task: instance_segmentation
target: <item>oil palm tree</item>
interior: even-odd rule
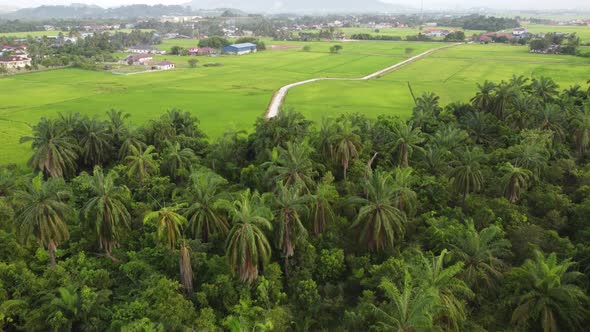
[[[105,175],[101,168],[98,166],[94,168],[92,176],[86,176],[85,180],[91,193],[90,198],[85,204],[82,211],[86,220],[92,227],[97,237],[100,248],[104,250],[107,257],[114,259],[112,255],[112,249],[118,246],[123,234],[130,226],[131,216],[126,206],[126,202],[130,199],[130,193],[126,186],[117,186],[116,181],[118,176],[116,172],[112,171]]]
[[[590,113],[584,112],[579,112],[571,119],[570,124],[573,134],[573,140],[578,156],[584,156],[588,151],[590,144]]]
[[[34,170],[43,172],[46,176],[57,177],[65,177],[74,175],[77,169],[78,151],[77,143],[74,137],[61,127],[57,121],[42,118],[38,124],[33,127],[33,136],[20,138],[21,143],[32,141],[32,147],[35,151],[26,164]]]
[[[316,150],[325,162],[328,163],[334,159],[334,145],[333,143],[336,136],[337,131],[338,127],[335,121],[331,118],[322,118],[322,122],[319,130],[315,144]]]
[[[424,138],[422,135],[420,128],[414,128],[412,123],[407,123],[403,121],[398,121],[393,128],[394,142],[394,149],[397,150],[398,158],[398,162],[401,167],[409,167],[409,159],[415,150],[421,150],[420,143],[424,142]]]
[[[181,179],[189,173],[191,164],[195,161],[196,157],[193,150],[189,148],[181,148],[180,143],[176,142],[174,143],[166,142],[166,147],[163,153],[161,167],[162,174],[169,175],[170,179],[178,183],[179,183]]]
[[[380,287],[387,301],[379,307],[372,304],[369,304],[378,322],[376,328],[380,331],[394,331],[398,332],[419,331],[426,331],[434,329],[434,317],[437,304],[438,301],[436,295],[432,290],[415,286],[409,273],[406,270],[403,286],[401,291],[392,280],[385,279],[381,282]]]
[[[503,120],[510,106],[517,95],[517,88],[511,85],[504,83],[496,86],[494,97],[494,113],[498,119]]]
[[[145,150],[146,144],[142,140],[141,135],[135,130],[130,130],[123,135],[121,139],[121,143],[118,152],[118,158],[121,160],[128,156],[132,154],[132,148],[134,147],[138,150]]]
[[[354,132],[354,128],[350,121],[344,120],[337,123],[337,129],[333,139],[333,145],[332,149],[335,159],[342,165],[344,178],[346,181],[347,172],[350,162],[358,158],[362,150],[361,137]]]
[[[531,86],[531,91],[533,95],[538,97],[546,103],[552,101],[557,96],[559,92],[558,90],[559,86],[551,79],[546,77],[542,77],[539,79],[533,79]]]
[[[293,256],[295,251],[296,245],[299,240],[307,236],[307,232],[302,222],[302,217],[306,216],[310,213],[306,204],[310,197],[306,195],[302,197],[299,193],[298,183],[292,186],[288,186],[278,181],[275,193],[268,194],[273,211],[277,241],[277,247],[283,251],[285,274],[288,275],[289,267],[289,258]]]
[[[25,242],[32,236],[36,238],[37,242],[48,250],[52,267],[56,267],[56,261],[55,252],[58,245],[69,239],[69,233],[66,221],[67,215],[73,211],[67,203],[67,200],[71,194],[66,188],[65,182],[61,179],[52,178],[44,182],[41,174],[29,181],[22,189],[15,192],[14,196],[16,208],[15,215],[15,220],[17,228],[17,233],[21,241]]]
[[[450,330],[459,331],[461,327],[461,323],[467,319],[465,304],[467,299],[473,298],[474,294],[464,281],[458,277],[463,269],[463,262],[456,263],[450,266],[445,266],[445,259],[447,256],[448,252],[445,248],[438,256],[430,255],[432,257],[422,256],[422,261],[421,268],[417,271],[417,277],[424,282],[424,286],[431,289],[438,299],[438,306],[437,321],[442,325],[446,331]]]
[[[188,204],[184,211],[184,215],[188,221],[188,226],[191,232],[194,237],[200,237],[204,242],[208,242],[211,236],[216,235],[225,236],[229,231],[229,225],[225,213],[221,207],[222,202],[225,196],[223,192],[223,188],[227,183],[227,181],[213,172],[203,171],[197,171],[190,175],[190,184],[185,193],[185,200]]]
[[[546,104],[540,111],[538,114],[538,128],[545,130],[549,130],[553,132],[557,141],[563,141],[566,136],[563,125],[564,123],[563,114],[561,111],[560,107],[554,104]]]
[[[392,176],[387,173],[378,171],[373,173],[369,180],[364,183],[364,189],[366,193],[366,198],[360,197],[354,197],[348,200],[351,203],[356,204],[361,206],[356,218],[351,227],[359,229],[359,241],[370,250],[380,250],[393,247],[395,240],[403,237],[405,230],[406,214],[396,207],[396,201],[397,194]]]
[[[482,286],[491,289],[495,282],[502,274],[506,264],[501,260],[509,254],[510,242],[502,237],[500,229],[496,226],[490,226],[478,232],[472,222],[468,222],[467,227],[463,232],[454,235],[451,239],[450,247],[452,256],[458,261],[464,264],[463,271],[461,275],[468,285],[477,292]]]
[[[526,169],[513,166],[511,163],[506,163],[500,167],[500,171],[505,174],[503,178],[504,186],[504,195],[511,203],[515,203],[519,198],[526,190],[533,175],[532,172]]]
[[[471,148],[473,149],[466,148],[465,150],[455,155],[459,158],[451,163],[452,167],[449,174],[453,185],[456,191],[462,195],[462,201],[464,205],[468,194],[472,192],[477,192],[483,188],[484,179],[481,170],[481,162],[484,161],[485,156],[480,148]]]
[[[467,132],[461,129],[450,125],[440,127],[430,138],[429,141],[434,145],[440,148],[445,149],[449,151],[453,151],[462,146],[464,146],[465,141],[470,137]]]
[[[512,314],[512,323],[518,326],[526,326],[530,329],[539,331],[552,332],[567,330],[584,330],[582,324],[590,314],[589,307],[590,300],[582,288],[574,283],[583,277],[583,273],[571,271],[574,263],[569,260],[558,262],[557,256],[554,252],[546,257],[540,252],[536,250],[534,259],[529,259],[520,267],[513,269],[512,276],[516,282],[517,288],[515,295],[515,301],[517,305]]]
[[[415,181],[412,168],[397,168],[394,172],[393,183],[395,194],[394,203],[397,208],[408,216],[414,216],[416,212],[418,201],[416,192],[411,188]]]
[[[312,227],[313,234],[317,236],[325,231],[327,227],[327,225],[334,221],[336,217],[333,208],[333,204],[335,204],[339,197],[339,195],[333,183],[334,178],[329,172],[318,185],[315,192],[310,196],[311,214],[310,218],[312,223]]]
[[[311,150],[306,144],[294,144],[291,142],[286,142],[286,148],[278,147],[278,156],[270,164],[267,174],[273,179],[273,183],[281,182],[283,184],[289,186],[299,185],[303,192],[308,193],[312,190],[315,184],[314,178],[318,175],[310,158]]]
[[[185,241],[182,241],[183,233],[183,229],[187,223],[187,219],[179,212],[182,206],[166,206],[157,211],[153,211],[146,214],[143,220],[144,224],[153,224],[156,228],[156,236],[159,242],[167,249],[171,251],[176,250],[178,243],[181,242],[179,263],[180,271],[180,281],[183,286],[183,290],[187,296],[193,293],[193,276],[192,265],[190,259],[190,251]]]
[[[271,253],[271,248],[268,240],[264,232],[272,230],[272,214],[270,210],[264,206],[261,196],[256,192],[252,194],[248,189],[245,192],[241,193],[238,199],[232,203],[226,205],[233,224],[228,236],[226,244],[226,254],[229,260],[232,272],[238,274],[241,281],[250,283],[258,278],[259,267],[263,267],[269,260]]]
[[[158,169],[156,160],[157,154],[154,146],[148,146],[145,150],[140,148],[136,148],[134,145],[130,147],[131,154],[125,158],[128,168],[127,175],[131,178],[136,178],[140,183],[144,182],[146,178],[155,173]]]
[[[101,165],[108,160],[113,144],[111,137],[105,125],[105,123],[95,118],[93,119],[85,119],[81,121],[80,138],[79,142],[83,159],[85,164],[90,166]]]
[[[525,142],[514,146],[509,149],[511,157],[511,160],[515,167],[520,167],[531,171],[536,178],[540,177],[541,173],[547,167],[549,160],[549,150],[540,142]]]
[[[512,128],[519,129],[526,129],[531,119],[536,112],[539,106],[538,98],[536,97],[521,93],[521,94],[516,95],[512,102],[511,107],[508,108],[506,116],[506,120],[511,122]]]
[[[476,108],[481,111],[486,112],[492,112],[492,108],[494,100],[494,91],[496,87],[495,84],[486,80],[483,85],[477,84],[478,91],[475,96],[471,100],[471,104]]]
[[[129,128],[125,121],[132,115],[129,114],[122,111],[118,111],[111,109],[107,114],[108,122],[107,120],[106,129],[112,141],[115,145],[115,148],[119,148],[125,138],[129,132]]]

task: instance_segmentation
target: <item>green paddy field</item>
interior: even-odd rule
[[[0,164],[14,163],[23,164],[31,153],[29,146],[18,144],[19,138],[30,133],[30,127],[43,116],[52,117],[59,113],[78,112],[91,116],[101,116],[112,108],[132,113],[132,124],[141,124],[174,107],[189,111],[199,118],[203,129],[210,137],[218,136],[228,129],[251,129],[256,118],[263,115],[273,93],[282,85],[315,77],[334,77],[351,78],[364,76],[431,48],[438,47],[441,43],[393,42],[355,42],[341,43],[345,49],[338,55],[329,54],[328,49],[333,43],[277,43],[268,41],[267,46],[274,44],[288,45],[294,48],[261,52],[242,56],[199,57],[199,68],[188,68],[187,57],[163,56],[158,58],[177,62],[178,69],[172,71],[147,73],[126,76],[103,72],[64,69],[2,77],[0,81]],[[432,91],[441,95],[443,103],[453,100],[467,100],[475,90],[475,82],[508,79],[514,75],[551,76],[564,87],[577,83],[582,84],[590,78],[590,59],[567,56],[537,55],[529,54],[526,48],[504,45],[462,45],[451,49],[437,52],[375,80],[363,82],[327,81],[298,87],[288,93],[285,107],[292,108],[315,120],[327,115],[337,115],[346,112],[360,112],[372,116],[385,113],[406,116],[411,113],[412,103],[406,82],[411,82],[415,92]],[[221,67],[202,67],[206,63],[222,63]],[[311,53],[300,50],[305,45],[311,45]]]

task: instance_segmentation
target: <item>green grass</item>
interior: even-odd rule
[[[32,153],[28,147],[18,143],[20,137],[30,133],[29,125],[34,125],[42,116],[53,117],[62,112],[79,112],[90,116],[103,115],[111,108],[120,109],[132,114],[131,120],[136,126],[158,116],[168,109],[175,107],[191,112],[200,119],[203,130],[212,137],[218,136],[228,129],[251,129],[256,118],[263,115],[273,93],[280,87],[291,82],[317,77],[359,77],[406,59],[405,48],[413,48],[413,55],[440,45],[440,43],[378,42],[358,42],[340,43],[345,46],[342,54],[332,55],[327,52],[332,43],[311,43],[287,43],[291,45],[311,45],[312,52],[304,52],[299,49],[268,51],[241,56],[199,57],[199,67],[194,69],[188,68],[188,57],[158,56],[157,60],[167,59],[177,63],[178,70],[123,76],[109,73],[67,69],[17,75],[0,78],[0,141],[4,143],[0,148],[0,164],[25,162]],[[202,67],[203,63],[223,63],[222,67]]]
[[[370,116],[382,114],[391,114],[403,116],[410,116],[413,105],[413,101],[407,85],[409,81],[415,93],[420,96],[423,92],[433,92],[439,95],[443,105],[453,101],[468,101],[476,91],[476,84],[488,80],[497,82],[510,79],[512,75],[522,75],[536,77],[544,76],[553,78],[564,88],[574,84],[584,85],[590,77],[590,59],[570,56],[529,54],[526,47],[490,44],[491,45],[465,45],[440,51],[409,65],[403,67],[376,80],[359,82],[349,81],[323,81],[297,87],[290,91],[284,106],[300,111],[312,120],[319,120],[324,116],[337,115],[349,112],[360,112]]]

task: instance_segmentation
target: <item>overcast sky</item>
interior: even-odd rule
[[[468,8],[482,6],[501,9],[586,9],[590,8],[590,0],[424,0],[424,8]],[[95,4],[104,7],[119,6],[122,4],[131,4],[135,3],[148,4],[182,4],[191,0],[129,0],[125,1],[115,0],[24,0],[17,1],[11,0],[0,0],[0,5],[14,7],[29,7],[47,4],[61,4],[82,3]],[[420,7],[420,0],[380,0],[382,1],[406,5],[416,7]],[[279,1],[297,1],[295,0],[276,0]],[[247,2],[253,0],[243,0]],[[357,0],[361,2],[364,0]]]

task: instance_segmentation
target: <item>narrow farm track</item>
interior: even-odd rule
[[[388,67],[363,77],[359,78],[315,78],[297,82],[286,85],[280,88],[273,96],[266,111],[265,116],[268,119],[277,116],[289,90],[292,88],[314,82],[326,80],[355,81],[363,81],[372,79],[397,69],[402,66],[412,62],[418,59],[440,50],[464,44],[462,43],[455,43],[457,44],[447,45],[429,50],[412,57]]]

